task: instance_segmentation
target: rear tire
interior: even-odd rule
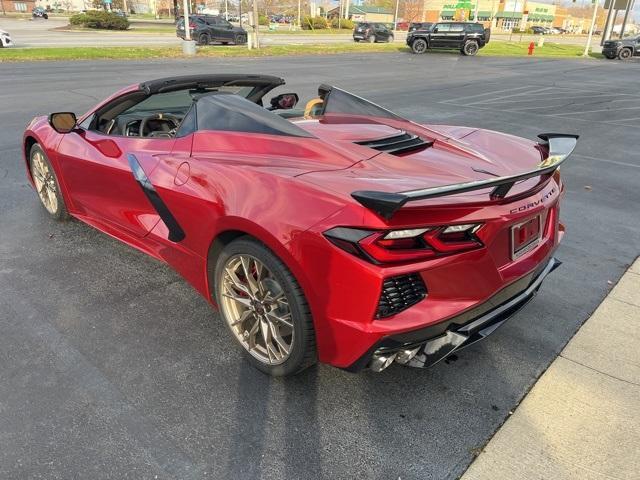
[[[248,237],[241,237],[225,246],[217,259],[214,273],[215,283],[215,299],[220,308],[220,313],[237,343],[241,346],[246,358],[254,367],[271,376],[287,376],[295,374],[316,363],[316,344],[312,318],[309,306],[302,290],[294,276],[279,258],[259,241]],[[267,344],[274,348],[264,348]],[[248,277],[244,272],[250,272]]]
[[[609,54],[605,55],[606,58],[610,60],[612,60],[616,58],[616,56],[614,55]]]
[[[375,35],[370,35],[367,39],[368,42],[371,43],[375,43],[376,41]]]
[[[211,40],[209,35],[205,33],[202,33],[198,38],[198,44],[204,46],[209,45],[210,41]]]
[[[413,41],[411,45],[411,49],[414,54],[424,54],[426,51],[428,47],[426,40],[421,38],[418,38]]]
[[[43,149],[37,143],[32,146],[29,155],[29,169],[35,185],[36,191],[41,203],[47,212],[57,221],[65,221],[70,218],[61,191],[59,183],[53,168]]]
[[[393,43],[394,41],[394,37],[391,33],[391,36],[390,34],[387,40],[387,43]]]
[[[479,50],[479,46],[477,42],[473,40],[469,41],[467,41],[464,45],[462,49],[462,54],[466,56],[475,56]]]
[[[246,43],[247,41],[246,37],[243,35],[236,35],[234,38],[234,44],[237,45],[241,45]]]
[[[632,57],[632,53],[631,49],[627,48],[623,48],[618,54],[618,58],[621,60],[627,60],[631,58]]]

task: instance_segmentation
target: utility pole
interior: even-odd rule
[[[598,4],[598,0],[592,0],[593,4],[593,13],[590,27],[587,41],[583,55],[584,57],[588,57],[594,30],[597,14]]]
[[[190,29],[189,12],[189,0],[183,0],[183,13],[184,19],[185,37],[185,41],[190,41],[191,39]]]
[[[393,31],[397,30],[398,20],[399,2],[399,0],[396,0],[395,10],[394,21],[394,26]]]
[[[298,7],[297,18],[298,28],[301,29],[302,29],[301,20],[301,0],[298,0]]]
[[[345,0],[345,19],[347,19],[349,18],[350,2],[352,0]]]
[[[513,0],[514,4],[513,13],[512,11],[512,16],[511,20],[512,20],[511,24],[512,24],[510,31],[509,42],[511,42],[512,38],[513,31],[515,26],[514,22],[515,18],[516,10],[517,10],[518,0]]]
[[[478,22],[478,20],[479,0],[476,0],[474,14],[474,20],[477,24]]]
[[[259,17],[257,0],[253,0],[253,6],[254,28],[254,48],[259,49],[259,47],[260,49],[258,32],[259,28]]]

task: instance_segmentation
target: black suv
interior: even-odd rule
[[[362,22],[356,24],[353,34],[353,38],[355,42],[366,41],[371,43],[378,42],[393,42],[394,38],[393,32],[385,24],[373,22]]]
[[[189,15],[189,23],[191,38],[196,41],[199,45],[207,45],[213,42],[219,42],[225,45],[229,43],[240,44],[245,44],[247,40],[247,33],[243,28],[234,26],[222,17],[209,15]],[[177,36],[183,39],[185,38],[184,17],[180,17],[176,25],[176,32]]]
[[[420,54],[425,53],[427,49],[437,48],[450,49],[457,49],[464,55],[472,56],[477,54],[478,50],[483,47],[489,42],[490,34],[490,29],[485,29],[482,24],[467,22],[442,22],[436,24],[428,30],[417,30],[409,33],[407,37],[406,43],[410,46],[413,53]]]
[[[628,37],[618,40],[611,40],[604,42],[602,53],[606,58],[611,59],[618,58],[622,60],[627,60],[634,56],[640,56],[640,36],[636,36],[632,37]]]

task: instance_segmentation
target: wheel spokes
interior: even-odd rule
[[[289,357],[294,338],[294,326],[291,311],[284,290],[266,266],[254,256],[240,254],[228,260],[224,268],[221,284],[221,306],[231,329],[243,346],[255,357],[266,364],[280,364]]]

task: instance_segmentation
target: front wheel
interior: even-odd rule
[[[209,45],[210,41],[210,38],[208,34],[204,33],[205,34],[201,34],[198,38],[198,44],[204,46]]]
[[[236,35],[234,38],[234,44],[238,45],[245,44],[247,41],[246,37],[243,35]]]
[[[36,190],[41,203],[47,211],[55,220],[62,221],[69,219],[69,217],[64,200],[62,196],[60,186],[52,166],[45,153],[39,144],[34,144],[31,149],[29,159],[30,172],[33,179]]]
[[[315,336],[310,310],[303,292],[295,278],[282,261],[260,242],[244,237],[230,243],[222,251],[215,266],[215,295],[222,316],[234,337],[243,349],[249,362],[263,372],[273,376],[288,376],[299,372],[316,362]]]
[[[607,59],[612,60],[616,58],[616,56],[615,55],[607,54],[605,56]]]
[[[464,45],[462,49],[462,54],[466,56],[475,56],[477,53],[479,49],[478,43],[475,41],[469,41],[464,44]]]
[[[619,52],[618,57],[621,60],[627,60],[632,57],[632,53],[631,49],[627,48],[624,48]]]
[[[418,54],[422,54],[426,52],[427,48],[427,41],[421,38],[418,38],[413,41],[411,45],[411,49],[413,53]]]
[[[393,35],[389,35],[388,39],[387,40],[388,43],[393,43],[394,41],[394,37]]]

